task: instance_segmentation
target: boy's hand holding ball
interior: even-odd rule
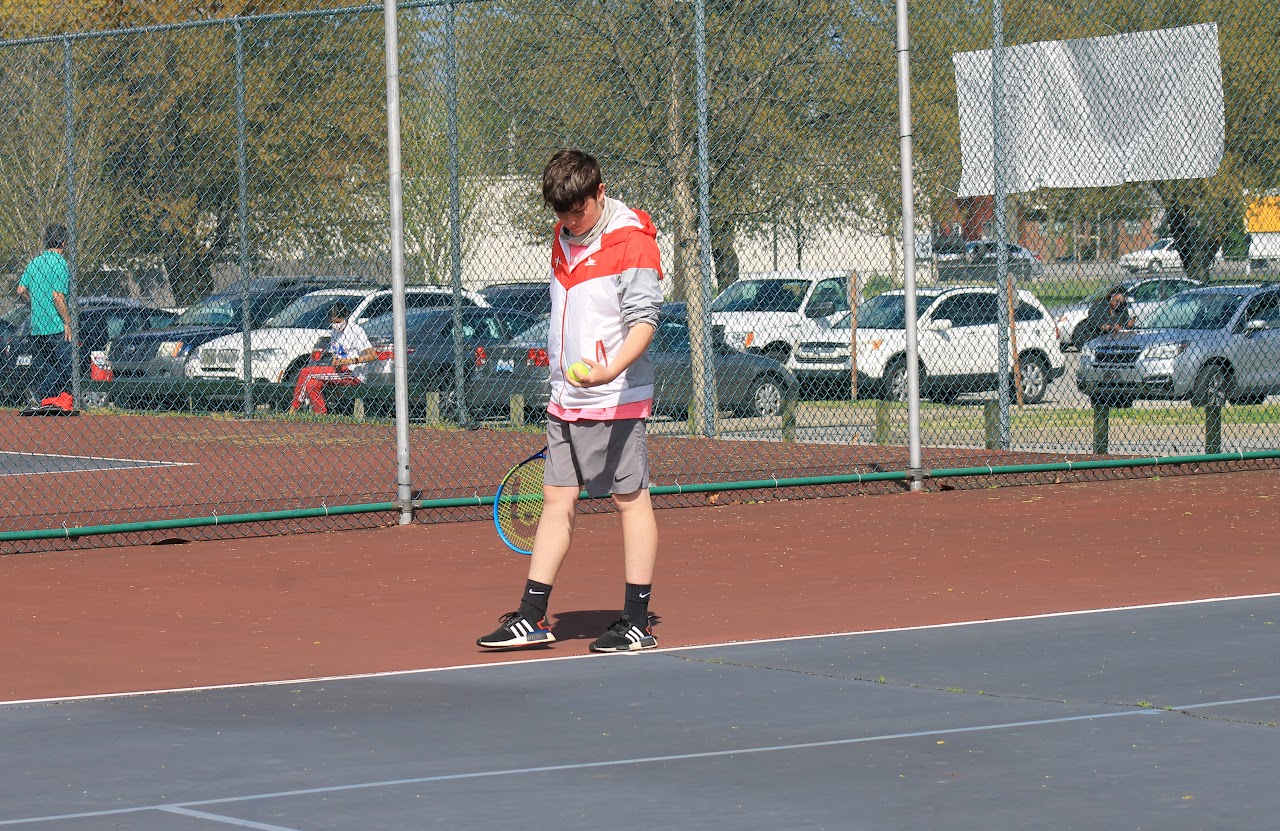
[[[582,361],[572,363],[568,368],[568,373],[571,383],[575,382],[578,384],[585,381],[590,377],[591,367]]]

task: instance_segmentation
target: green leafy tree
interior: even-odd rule
[[[165,30],[76,41],[77,134],[94,138],[97,165],[80,167],[82,177],[112,194],[113,215],[104,233],[103,256],[119,259],[162,257],[178,303],[189,303],[212,290],[214,264],[239,259],[239,186],[237,168],[233,26],[227,24],[175,31]],[[385,178],[385,132],[381,13],[366,11],[358,14],[244,23],[248,132],[247,157],[252,259],[385,256],[387,211],[370,191]],[[58,31],[96,31],[176,23],[212,17],[291,11],[311,5],[301,2],[154,3],[73,0],[5,23],[10,34],[49,34]],[[20,128],[38,136],[45,130],[36,122]]]

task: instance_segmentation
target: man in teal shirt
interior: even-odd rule
[[[18,284],[17,294],[31,305],[30,331],[33,348],[32,358],[35,387],[33,391],[34,403],[67,390],[70,379],[70,345],[73,336],[67,297],[70,290],[70,271],[64,255],[67,239],[66,227],[57,224],[47,226],[45,233],[45,251],[28,264]]]

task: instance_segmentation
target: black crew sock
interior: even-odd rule
[[[545,618],[549,602],[549,597],[553,586],[532,580],[527,580],[526,585],[519,609],[520,614],[529,621],[536,623],[541,621]]]
[[[651,592],[651,584],[644,585],[627,583],[625,591],[625,603],[623,613],[631,622],[647,631],[649,627],[648,605]]]

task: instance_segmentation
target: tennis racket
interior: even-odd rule
[[[495,495],[493,503],[493,520],[499,536],[503,543],[517,553],[528,555],[532,553],[533,542],[544,503],[543,493],[546,452],[545,448],[516,465],[506,474]]]

